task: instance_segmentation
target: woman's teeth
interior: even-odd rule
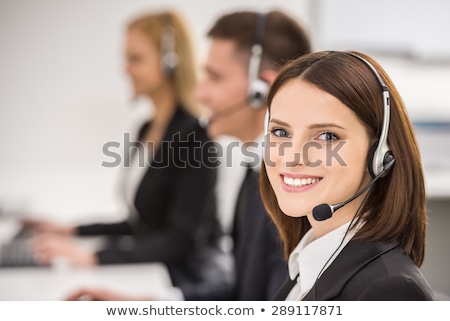
[[[293,178],[284,176],[284,183],[289,186],[294,187],[299,187],[309,185],[317,182],[321,179],[317,178]]]

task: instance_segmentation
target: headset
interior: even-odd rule
[[[265,97],[267,93],[269,88],[269,84],[265,81],[259,78],[259,71],[261,63],[263,52],[263,48],[262,43],[267,17],[266,13],[259,13],[258,16],[255,34],[255,39],[251,49],[251,54],[248,71],[248,77],[249,81],[248,90],[248,101],[250,105],[255,109],[261,108],[264,104]]]
[[[390,168],[389,164],[394,162],[394,157],[388,145],[387,141],[390,119],[390,96],[388,87],[385,84],[378,72],[370,62],[363,58],[353,53],[347,52],[352,56],[358,59],[368,67],[377,79],[382,89],[383,101],[383,122],[380,137],[377,142],[374,143],[369,150],[367,160],[367,164],[370,175],[374,178],[378,176],[383,177],[388,173],[387,167]]]
[[[373,185],[379,178],[386,176],[393,166],[395,159],[393,154],[387,142],[387,138],[389,129],[390,117],[390,96],[388,87],[387,87],[376,69],[370,62],[356,54],[349,52],[345,52],[348,54],[359,60],[368,67],[376,78],[381,88],[383,97],[383,119],[382,128],[379,139],[370,147],[367,157],[367,168],[372,178],[371,182],[350,198],[340,203],[331,205],[326,203],[320,204],[313,209],[313,217],[318,221],[322,221],[331,218],[334,212],[354,200]],[[265,118],[265,127],[264,131],[267,137],[270,118],[269,110],[267,110]]]
[[[161,67],[164,73],[169,76],[173,76],[179,61],[179,57],[175,50],[176,44],[176,40],[174,27],[172,25],[169,21],[171,19],[166,14],[161,17],[161,25],[162,23],[161,32],[160,44],[161,56]]]
[[[346,52],[350,55],[358,59],[366,65],[376,77],[381,87],[383,96],[383,122],[380,137],[371,147],[368,152],[367,161],[367,167],[372,179],[369,183],[350,198],[342,202],[332,205],[325,203],[319,205],[313,208],[312,213],[313,217],[318,221],[322,221],[331,218],[334,212],[354,200],[371,187],[373,186],[378,179],[385,176],[391,169],[395,161],[393,154],[387,143],[387,137],[389,128],[390,116],[390,97],[388,88],[377,71],[369,61],[351,52]]]
[[[215,113],[212,118],[202,117],[199,121],[200,126],[205,128],[213,122],[229,116],[250,105],[255,111],[263,107],[265,102],[265,97],[269,89],[269,84],[265,81],[259,78],[259,71],[261,63],[263,51],[262,42],[266,20],[266,14],[262,13],[258,13],[255,34],[255,39],[251,48],[251,55],[248,68],[248,87],[246,99],[244,99],[235,104],[228,107],[219,112]],[[266,119],[268,116],[266,111],[266,113]]]

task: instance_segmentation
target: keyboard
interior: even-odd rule
[[[13,238],[9,241],[0,245],[0,267],[33,267],[38,265],[31,250],[28,237],[26,231],[25,233],[21,231]]]

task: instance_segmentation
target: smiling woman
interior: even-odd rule
[[[316,52],[295,60],[284,67],[273,84],[268,96],[269,113],[267,155],[261,177],[261,190],[264,203],[284,242],[285,254],[289,259],[289,278],[277,296],[279,300],[433,300],[433,292],[419,269],[423,261],[425,244],[426,216],[424,183],[420,157],[412,128],[397,90],[381,67],[368,56],[354,52]],[[329,215],[316,215],[318,204],[329,208]],[[398,159],[394,165],[396,154]]]
[[[370,181],[370,176],[366,169],[365,162],[371,140],[366,130],[353,111],[347,107],[335,97],[302,80],[294,80],[287,83],[279,93],[274,97],[271,107],[271,118],[269,124],[270,139],[275,143],[269,154],[271,159],[275,163],[275,167],[266,166],[268,176],[277,195],[280,206],[284,213],[293,217],[310,213],[315,205],[325,202],[333,204],[350,197]],[[341,210],[340,215],[328,221],[326,225],[318,224],[315,233],[318,238],[346,222],[350,221],[361,201],[359,198]],[[339,155],[344,162],[344,167],[335,159],[327,162],[327,152],[339,142],[346,142],[339,151]],[[290,143],[291,148],[277,148],[285,142]],[[299,113],[302,117],[291,117]],[[299,101],[296,97],[303,97]]]

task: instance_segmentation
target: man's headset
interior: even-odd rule
[[[173,26],[168,15],[162,15],[160,20],[161,22],[161,36],[160,40],[161,60],[161,67],[165,74],[169,76],[173,75],[175,71],[179,61],[179,57],[176,51],[176,42],[175,31]]]
[[[255,39],[251,49],[251,55],[248,70],[248,77],[249,81],[247,94],[247,98],[218,112],[211,118],[201,117],[199,121],[200,126],[205,128],[212,123],[216,121],[227,117],[250,105],[253,109],[259,109],[263,107],[265,102],[265,97],[269,89],[269,84],[265,81],[259,78],[259,73],[263,52],[262,42],[267,18],[267,14],[263,13],[258,13],[255,35]]]
[[[262,44],[267,16],[265,13],[259,13],[256,28],[255,35],[255,39],[251,49],[251,54],[248,71],[249,84],[248,87],[248,101],[251,106],[256,109],[261,108],[264,104],[265,97],[267,93],[269,88],[269,84],[265,81],[259,78],[259,71],[261,66],[261,62],[263,53],[263,48]]]

